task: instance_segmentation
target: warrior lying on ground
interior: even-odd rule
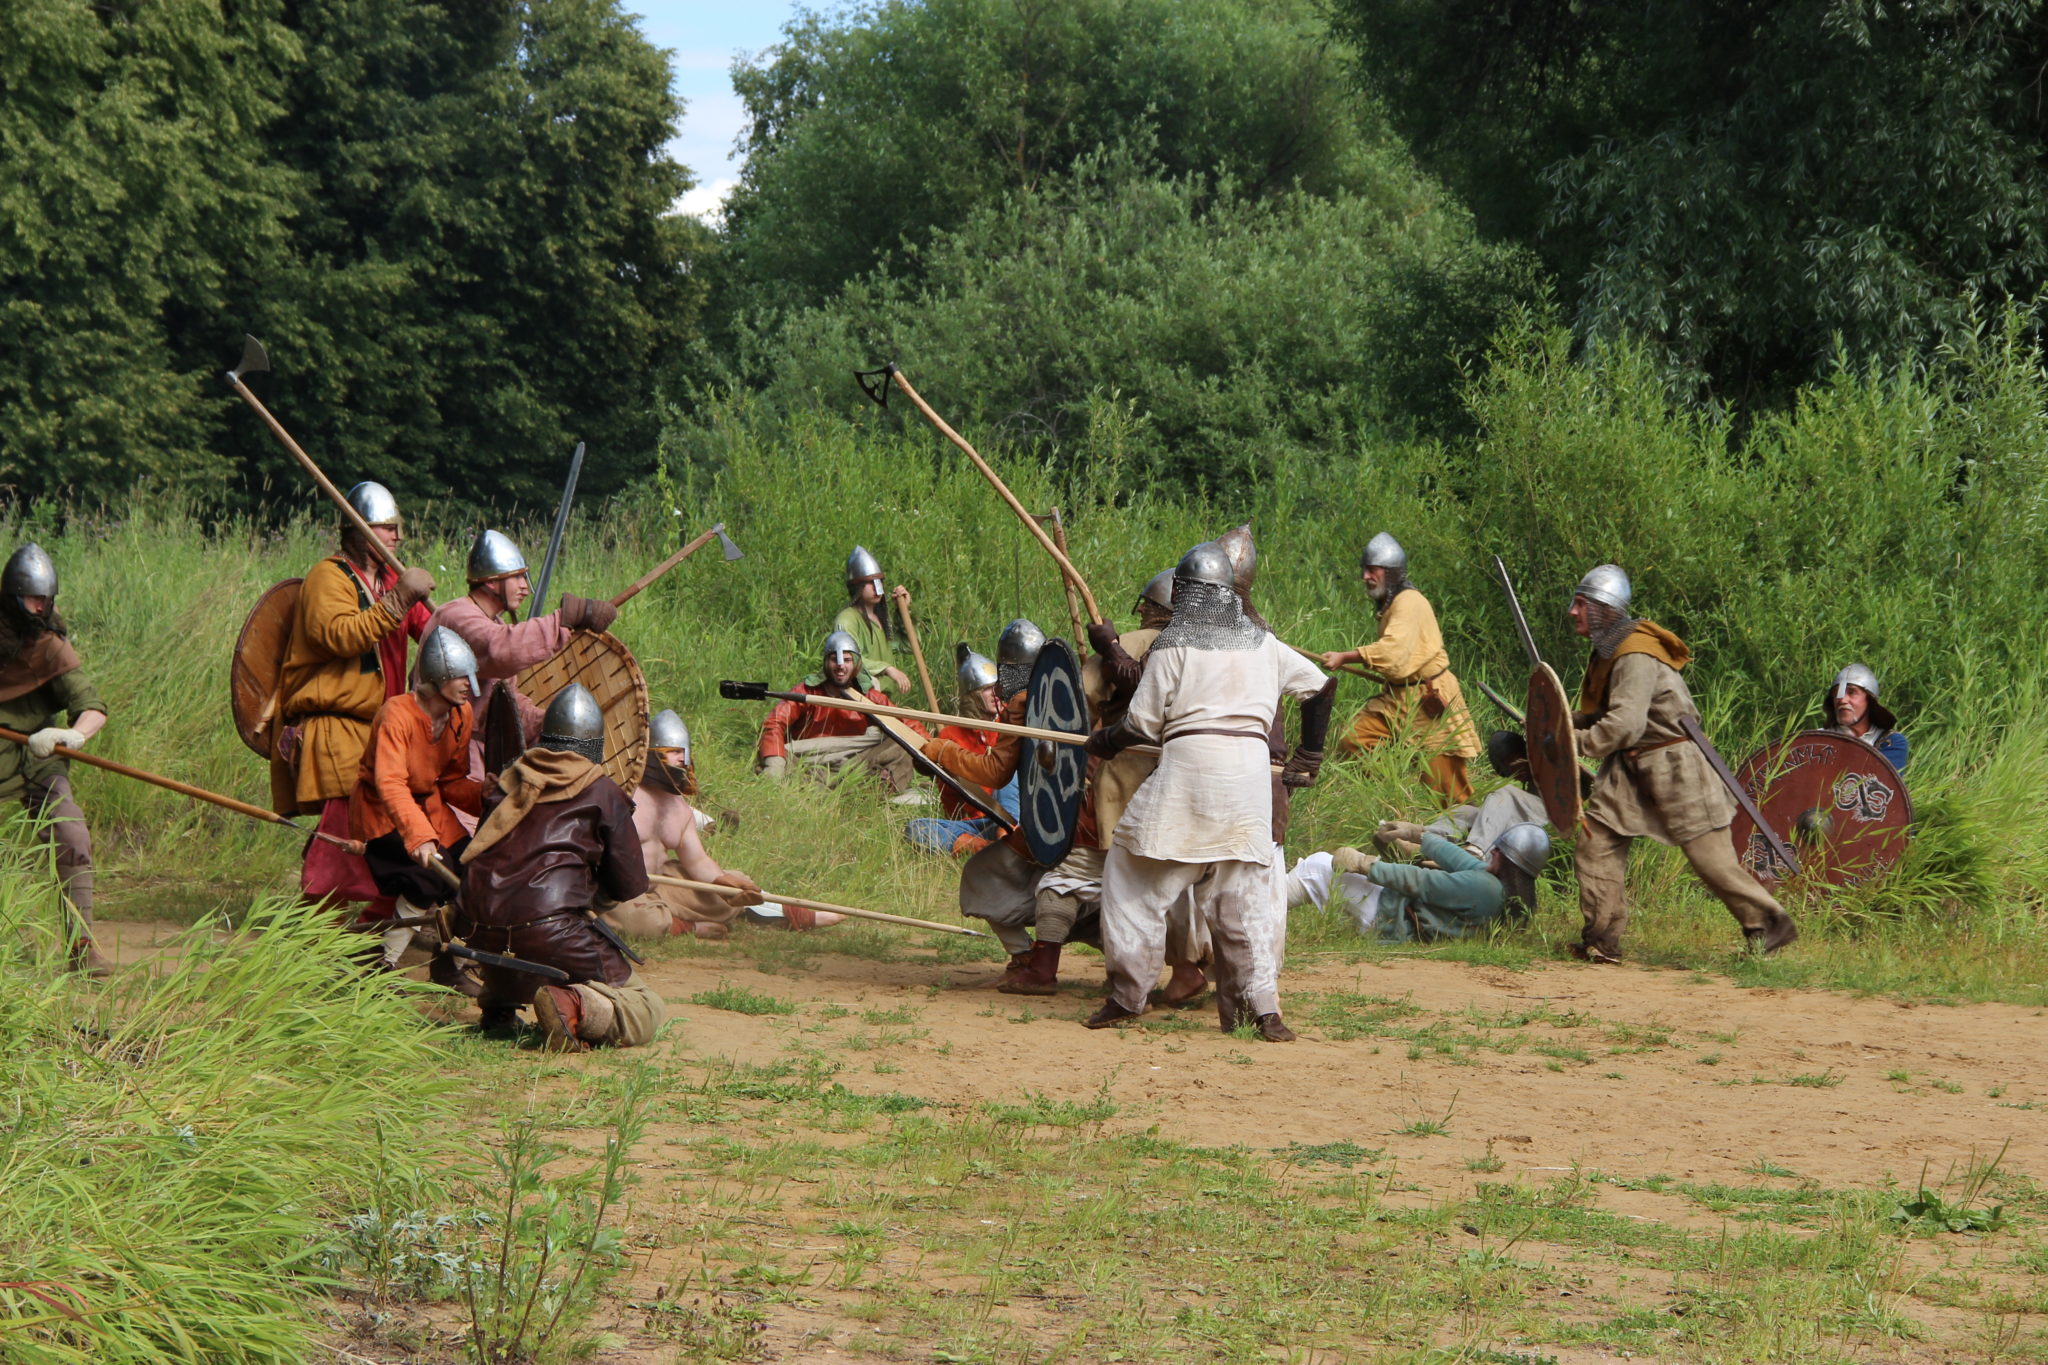
[[[833,628],[852,636],[874,677],[873,682],[887,700],[906,696],[910,687],[910,677],[894,664],[894,648],[908,644],[893,631],[885,605],[884,577],[877,559],[864,547],[856,545],[846,563],[845,575],[849,604],[836,615]]]
[[[438,869],[443,857],[458,859],[469,838],[456,813],[480,814],[484,785],[471,775],[470,740],[474,725],[475,656],[454,631],[438,627],[423,640],[413,689],[387,701],[375,716],[350,801],[350,836],[365,843],[364,859],[379,892],[395,900],[398,919],[410,919],[449,902],[454,889]],[[475,997],[481,987],[444,951],[434,953],[429,974],[435,982]],[[394,970],[417,930],[405,925],[383,931],[382,965]]]
[[[1280,1017],[1274,919],[1284,915],[1272,822],[1268,735],[1283,694],[1319,703],[1305,718],[1302,744],[1286,767],[1293,783],[1314,781],[1331,697],[1324,675],[1246,618],[1226,551],[1209,541],[1191,550],[1175,569],[1173,621],[1151,645],[1137,691],[1124,719],[1090,737],[1089,752],[1104,759],[1155,736],[1164,748],[1158,769],[1137,791],[1114,830],[1103,874],[1103,933],[1112,997],[1086,1024],[1104,1028],[1142,1015],[1163,961],[1166,918],[1174,902],[1189,893],[1208,928],[1215,960],[1218,1012],[1224,1030],[1252,1022],[1270,1042],[1294,1038]]]
[[[650,1042],[665,1015],[661,997],[637,977],[630,962],[595,924],[599,910],[644,894],[649,887],[627,797],[603,771],[604,718],[589,690],[573,682],[553,699],[544,714],[540,738],[506,771],[462,860],[466,869],[461,903],[463,935],[470,947],[559,969],[569,980],[558,986],[512,968],[484,965],[481,1028],[494,1031],[516,1026],[518,1009],[531,1001],[552,1049],[578,1051],[597,1044],[632,1046]]]
[[[765,719],[757,753],[757,770],[777,781],[786,775],[789,758],[797,758],[820,774],[834,774],[857,768],[874,773],[887,791],[904,803],[920,803],[925,797],[914,789],[915,768],[911,757],[866,716],[852,711],[783,699],[772,708]],[[890,705],[889,698],[865,670],[860,647],[849,633],[836,629],[825,637],[821,651],[821,669],[791,690],[800,694],[816,693]],[[907,721],[908,727],[922,736],[922,728]]]
[[[1535,911],[1535,882],[1550,852],[1551,838],[1539,824],[1521,823],[1503,831],[1487,853],[1479,855],[1433,831],[1420,831],[1420,854],[1431,866],[1393,861],[1347,847],[1336,851],[1329,865],[1340,881],[1356,876],[1370,885],[1365,896],[1344,895],[1344,907],[1361,933],[1373,933],[1385,941],[1454,939],[1481,932],[1503,917],[1511,921],[1526,920]]]
[[[1391,535],[1383,532],[1372,537],[1361,558],[1361,576],[1378,611],[1376,640],[1356,649],[1324,653],[1323,666],[1333,670],[1347,663],[1360,663],[1383,680],[1383,690],[1360,711],[1338,749],[1342,755],[1364,754],[1397,735],[1410,736],[1426,756],[1421,781],[1451,805],[1469,803],[1473,796],[1465,761],[1479,752],[1477,734],[1466,707],[1460,683],[1450,668],[1441,630],[1430,602],[1407,581],[1408,554]]]
[[[1878,752],[1903,776],[1909,760],[1908,738],[1896,728],[1896,719],[1892,712],[1879,702],[1879,682],[1873,670],[1860,663],[1853,663],[1840,671],[1822,702],[1823,723],[1819,728],[1855,738]]]
[[[1521,823],[1546,824],[1547,817],[1541,798],[1535,792],[1523,734],[1497,729],[1488,738],[1486,749],[1490,768],[1511,783],[1489,793],[1478,805],[1463,804],[1426,826],[1406,821],[1382,820],[1373,837],[1383,851],[1412,857],[1417,853],[1424,830],[1458,842],[1475,855],[1485,855],[1504,831]]]
[[[1737,920],[1750,947],[1769,954],[1797,939],[1795,921],[1739,862],[1727,831],[1738,805],[1682,724],[1699,715],[1680,672],[1692,658],[1686,645],[1663,626],[1630,616],[1631,585],[1619,566],[1599,565],[1584,577],[1572,597],[1568,618],[1593,647],[1576,706],[1580,753],[1601,760],[1577,840],[1577,870],[1584,927],[1576,955],[1595,962],[1618,961],[1627,917],[1625,871],[1633,839],[1644,836],[1680,848],[1699,877]]]
[[[975,808],[950,788],[942,785],[938,791],[943,818],[928,817],[911,820],[906,827],[906,838],[920,847],[955,856],[968,856],[980,851],[1004,833],[1001,825],[991,816]],[[964,716],[998,720],[1002,712],[997,665],[962,642],[956,648],[957,704]],[[994,732],[975,728],[970,723],[942,725],[937,735],[969,754],[986,754],[1000,738]],[[999,789],[979,789],[1014,819],[1018,809],[1017,780],[1014,776]]]
[[[43,820],[38,836],[52,844],[63,893],[76,920],[65,929],[71,965],[93,976],[106,976],[110,967],[95,945],[92,930],[94,879],[90,834],[69,782],[69,762],[53,752],[59,746],[81,750],[107,723],[106,706],[84,674],[56,605],[58,581],[55,565],[45,550],[31,542],[15,549],[0,572],[0,725],[28,735],[28,745],[0,744],[0,802],[19,802],[31,816]]]
[[[633,796],[633,820],[645,871],[738,888],[761,900],[761,889],[742,872],[722,868],[707,852],[700,836],[712,823],[693,804],[698,792],[687,727],[672,709],[655,714],[649,725],[649,753],[644,775]],[[711,892],[658,884],[640,896],[605,912],[606,919],[623,932],[650,937],[682,933],[709,940],[728,939],[732,922],[743,912],[739,901]],[[786,906],[780,923],[794,929],[838,923],[844,916]]]
[[[472,703],[481,716],[497,688],[510,688],[516,700],[523,734],[529,743],[538,730],[540,708],[518,692],[512,680],[526,668],[555,656],[568,642],[573,631],[606,631],[618,614],[611,601],[563,594],[558,610],[519,622],[515,614],[532,592],[526,563],[516,543],[496,530],[482,530],[471,547],[466,560],[467,595],[443,604],[432,616],[428,628],[446,627],[462,638],[476,657],[476,677],[482,688]],[[474,776],[483,776],[481,736],[474,741]]]
[[[406,690],[407,637],[421,638],[430,616],[425,600],[435,585],[429,572],[414,566],[401,574],[389,568],[351,523],[342,525],[340,554],[312,566],[301,585],[279,681],[279,715],[284,723],[271,753],[273,808],[282,815],[316,814],[320,831],[344,839],[348,835],[350,795],[358,778],[372,721],[386,701]],[[301,891],[310,900],[367,902],[364,918],[387,918],[393,913],[393,899],[379,891],[364,859],[324,839],[308,839],[301,877]],[[397,549],[403,535],[396,499],[380,484],[364,481],[348,491],[347,500],[387,548]]]

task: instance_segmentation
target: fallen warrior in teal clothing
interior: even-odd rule
[[[1384,941],[1422,941],[1464,937],[1482,931],[1503,917],[1523,921],[1534,911],[1535,881],[1550,853],[1550,838],[1541,826],[1524,823],[1506,830],[1486,856],[1477,856],[1439,834],[1425,832],[1421,839],[1421,857],[1436,867],[1390,861],[1352,849],[1339,849],[1333,858],[1338,871],[1356,871],[1380,890],[1353,913],[1362,931],[1375,932]]]

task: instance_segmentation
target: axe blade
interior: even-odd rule
[[[236,368],[229,372],[231,376],[237,378],[247,374],[271,371],[266,351],[260,342],[252,335],[245,334],[245,348]]]
[[[720,542],[724,559],[729,562],[738,560],[743,557],[743,553],[727,534],[723,522],[714,525],[712,529]]]
[[[886,409],[891,380],[898,369],[892,361],[879,368],[868,371],[855,371],[854,376],[858,385],[866,396],[878,405]]]

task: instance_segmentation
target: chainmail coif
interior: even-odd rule
[[[579,739],[543,733],[539,738],[538,746],[557,750],[577,753],[595,763],[602,763],[604,759],[604,740],[602,736],[585,739]]]
[[[1241,599],[1231,586],[1182,580],[1175,583],[1173,618],[1153,643],[1152,649],[1250,650],[1258,647],[1267,633],[1246,616]]]

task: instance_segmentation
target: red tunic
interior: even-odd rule
[[[781,700],[773,707],[764,722],[758,752],[762,759],[785,756],[788,742],[796,739],[858,736],[869,727],[871,718],[854,710]],[[844,695],[844,690],[802,683],[790,690],[799,694]],[[877,688],[870,688],[862,695],[866,700],[882,705],[893,705],[891,699]]]

